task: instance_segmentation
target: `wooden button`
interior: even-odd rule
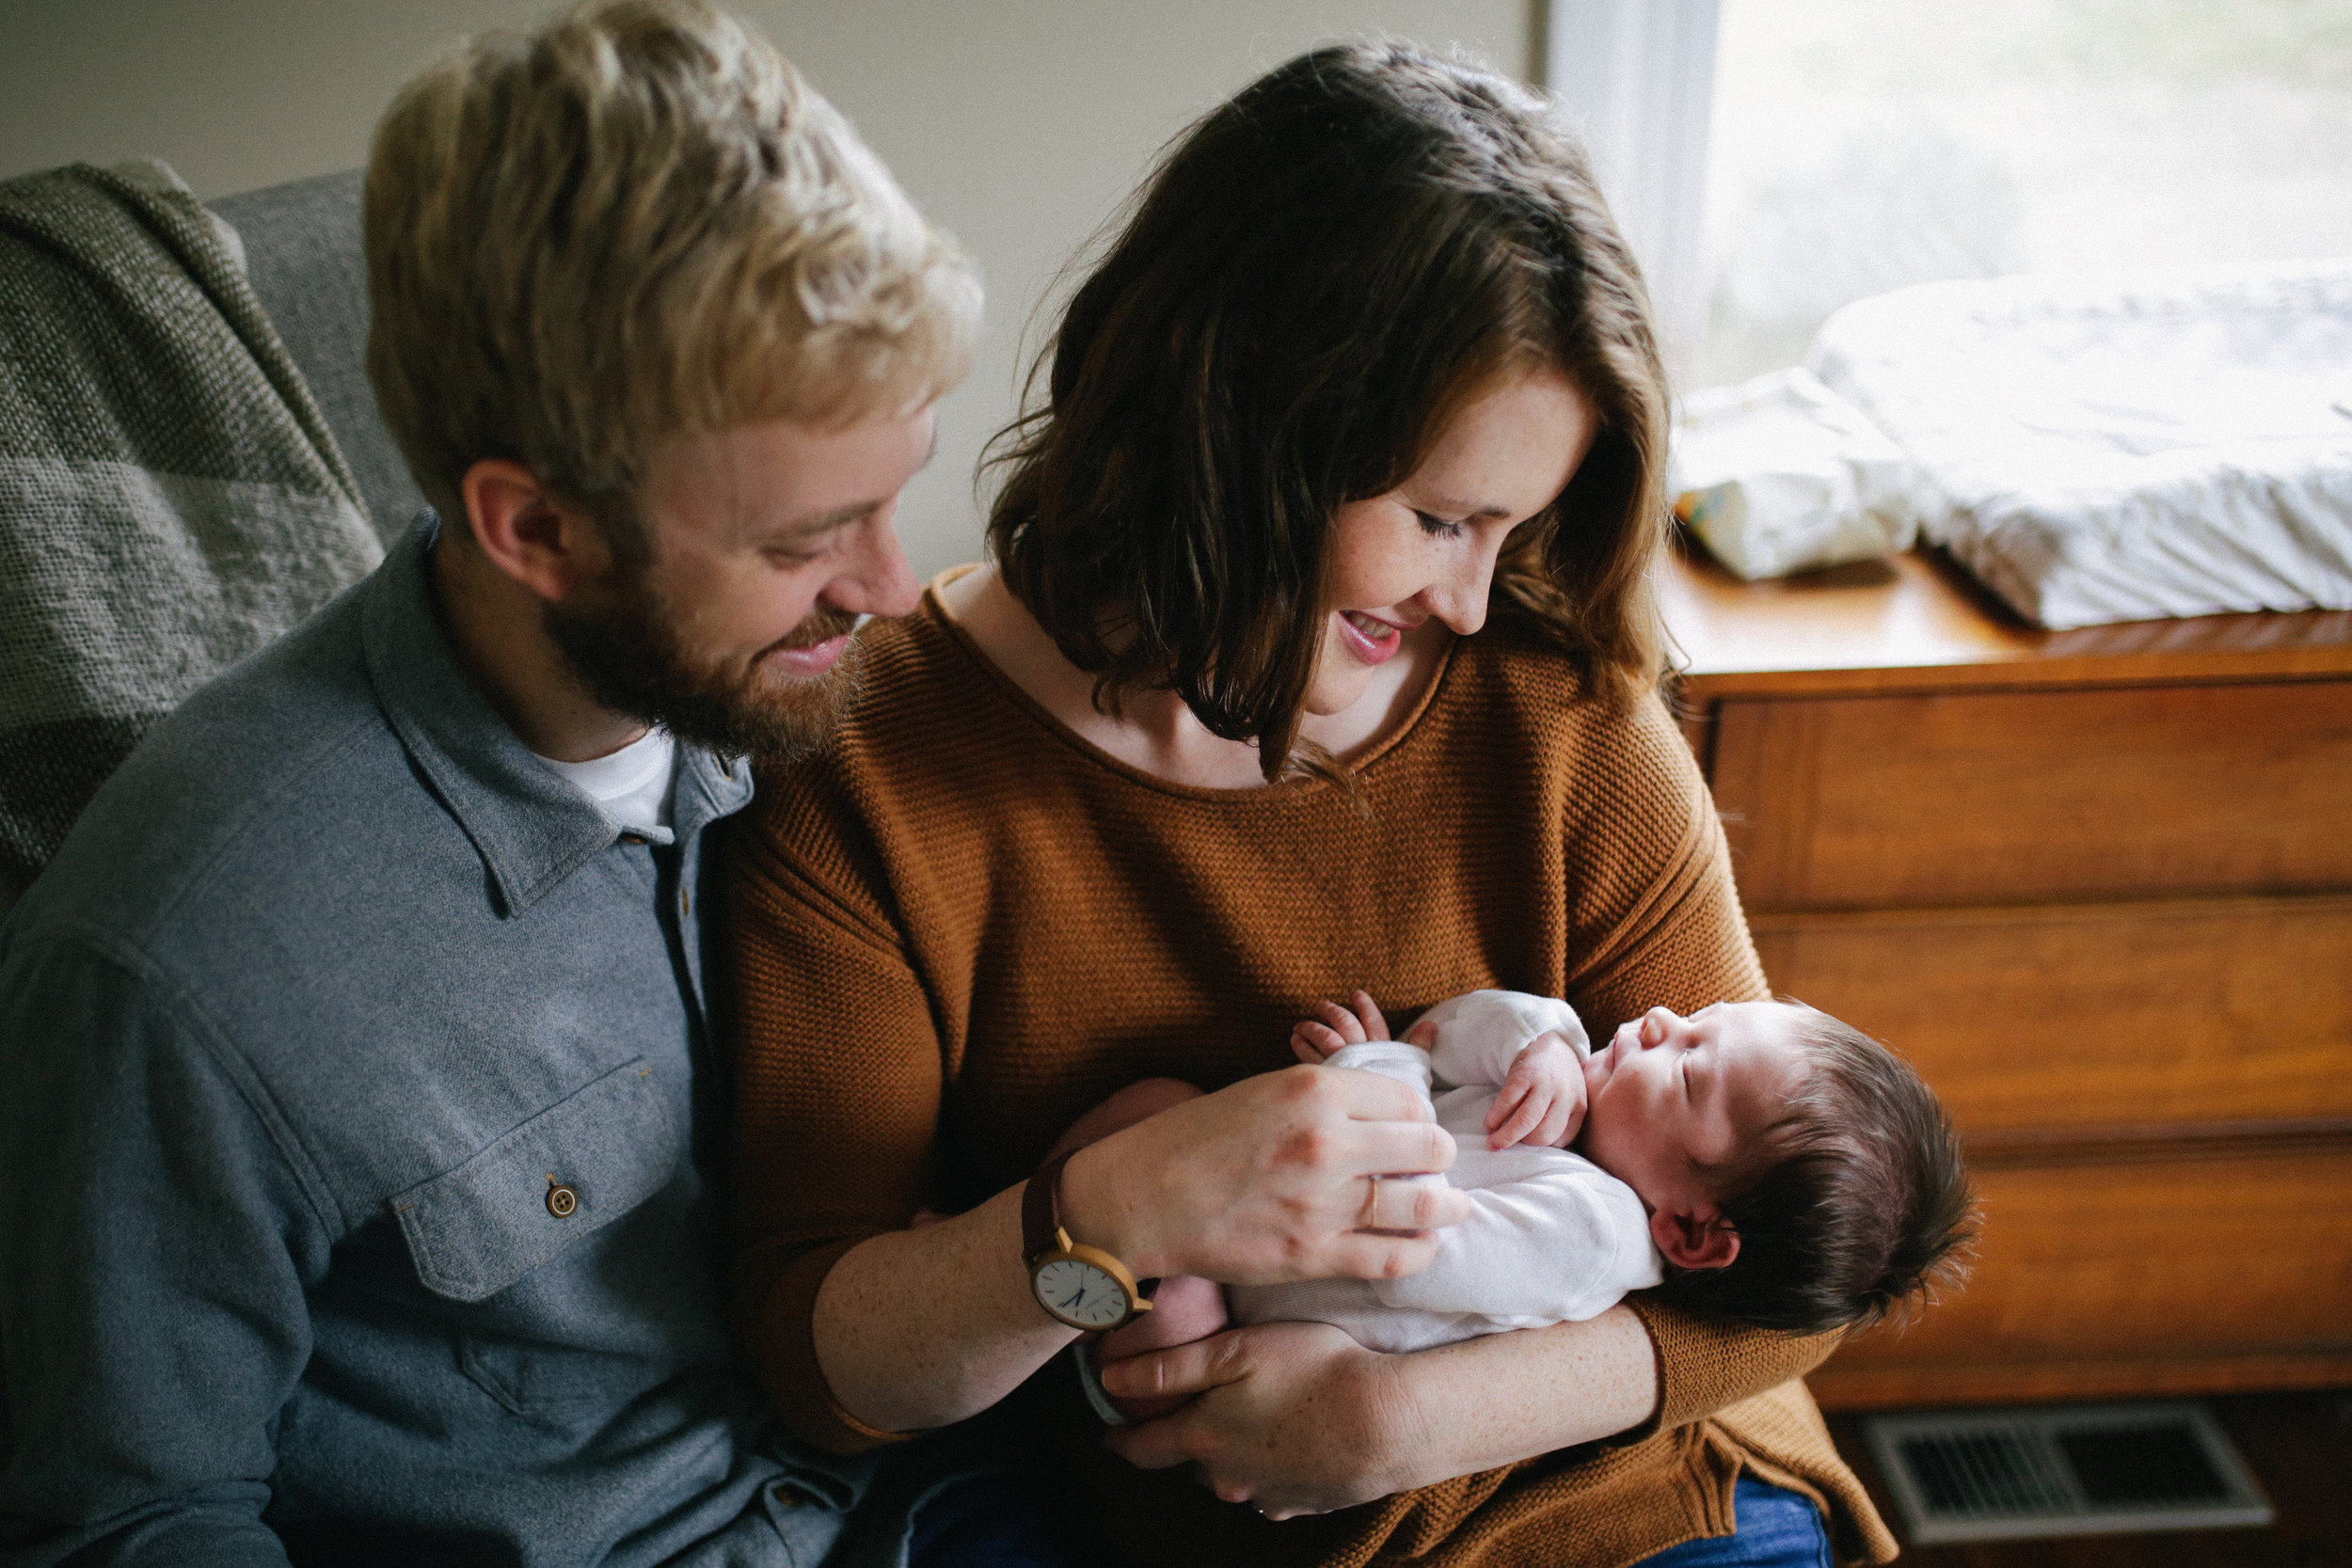
[[[579,1199],[576,1190],[564,1183],[551,1183],[547,1191],[546,1207],[550,1214],[559,1219],[568,1218],[578,1211]]]

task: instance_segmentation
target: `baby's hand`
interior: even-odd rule
[[[1580,1056],[1559,1033],[1547,1031],[1524,1047],[1515,1059],[1486,1119],[1490,1149],[1501,1149],[1518,1143],[1565,1148],[1580,1131],[1587,1110],[1587,1091]]]
[[[1295,1055],[1308,1065],[1321,1065],[1345,1046],[1391,1038],[1384,1017],[1367,993],[1359,989],[1352,1000],[1352,1011],[1326,999],[1313,1005],[1317,1019],[1303,1020],[1295,1026],[1292,1040]]]

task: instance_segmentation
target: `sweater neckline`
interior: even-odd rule
[[[1294,798],[1336,787],[1328,781],[1307,776],[1256,786],[1219,787],[1186,784],[1159,776],[1115,756],[1075,731],[997,667],[938,597],[939,590],[978,567],[969,562],[943,570],[926,586],[920,612],[999,693],[1057,741],[1096,766],[1143,787],[1182,799],[1224,802]],[[1351,772],[1363,776],[1398,749],[1416,730],[1450,676],[1460,638],[1454,637],[1439,651],[1437,665],[1404,720],[1350,766]]]

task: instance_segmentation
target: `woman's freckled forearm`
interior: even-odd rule
[[[881,1431],[908,1432],[953,1423],[992,1406],[1071,1340],[1073,1333],[1044,1315],[1030,1291],[1019,1257],[1018,1187],[965,1214],[920,1228],[874,1237],[842,1256],[818,1292],[813,1327],[818,1366],[835,1400],[861,1421]],[[924,1282],[919,1291],[907,1289],[910,1279]]]
[[[1654,1352],[1638,1317],[1621,1306],[1586,1322],[1492,1335],[1392,1359],[1405,1387],[1395,1402],[1400,1414],[1408,1413],[1430,1448],[1434,1472],[1415,1484],[1512,1463],[1614,1435],[1646,1420],[1658,1404]]]

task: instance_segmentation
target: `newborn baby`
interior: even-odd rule
[[[1448,1174],[1386,1180],[1449,1180],[1471,1196],[1470,1216],[1438,1232],[1437,1258],[1412,1276],[1217,1289],[1201,1280],[1165,1281],[1155,1312],[1100,1342],[1091,1357],[1104,1362],[1215,1332],[1226,1322],[1327,1321],[1378,1352],[1408,1352],[1505,1329],[1535,1327],[1598,1315],[1632,1290],[1655,1287],[1704,1310],[1789,1332],[1818,1332],[1872,1319],[1923,1290],[1966,1236],[1970,1196],[1956,1141],[1932,1093],[1891,1051],[1824,1014],[1790,1001],[1717,1004],[1684,1017],[1660,1006],[1620,1027],[1605,1049],[1593,1053],[1575,1012],[1558,999],[1485,990],[1438,1003],[1397,1042],[1370,997],[1358,991],[1351,1008],[1326,1002],[1294,1030],[1293,1050],[1309,1063],[1383,1073],[1430,1097],[1436,1120],[1456,1138],[1457,1161]],[[1145,1418],[1165,1405],[1112,1405],[1088,1379],[1105,1418]],[[1375,1184],[1365,1220],[1376,1225],[1381,1206]]]
[[[1720,1267],[1738,1247],[1712,1210],[1695,1211],[1676,1193],[1657,1192],[1657,1244],[1645,1196],[1590,1157],[1569,1149],[1589,1124],[1647,1121],[1645,1135],[1671,1142],[1685,1132],[1693,1101],[1648,1096],[1606,1091],[1614,1067],[1643,1053],[1641,1045],[1591,1054],[1583,1026],[1564,1001],[1488,990],[1438,1003],[1397,1042],[1370,997],[1359,991],[1352,1010],[1326,1002],[1294,1031],[1293,1048],[1302,1060],[1378,1073],[1413,1087],[1457,1143],[1456,1163],[1445,1176],[1387,1179],[1392,1181],[1450,1181],[1472,1196],[1469,1217],[1438,1232],[1438,1256],[1418,1274],[1384,1280],[1330,1279],[1279,1286],[1229,1288],[1226,1302],[1235,1323],[1312,1320],[1334,1323],[1370,1349],[1402,1353],[1499,1331],[1595,1317],[1632,1291],[1663,1283],[1661,1252],[1689,1267]],[[1776,1030],[1734,1027],[1728,1076],[1705,1101],[1725,1155],[1774,1118],[1799,1067]],[[1660,1008],[1626,1031],[1648,1030],[1658,1043],[1684,1022]],[[1376,1221],[1382,1207],[1375,1194],[1367,1216]]]

